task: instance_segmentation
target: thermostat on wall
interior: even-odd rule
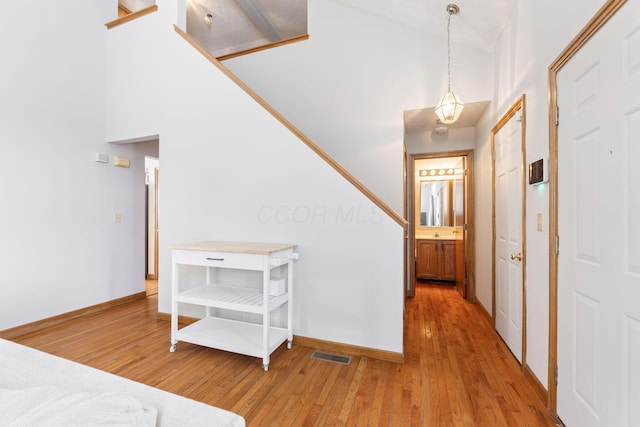
[[[548,182],[548,163],[547,159],[540,159],[529,164],[529,184],[534,185]]]

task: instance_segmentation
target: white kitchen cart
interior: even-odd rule
[[[294,286],[294,260],[298,259],[295,245],[287,244],[224,242],[207,241],[172,247],[172,293],[171,316],[171,352],[175,352],[178,341],[182,341],[241,354],[262,358],[264,370],[268,370],[271,353],[287,340],[289,349],[293,340],[292,323],[292,297]],[[262,271],[262,287],[249,287],[227,286],[220,283],[212,283],[215,269],[235,269],[257,271]],[[188,265],[205,267],[206,279],[203,284],[182,290],[179,275],[180,265]],[[206,307],[206,317],[178,330],[178,310],[180,302]],[[269,285],[271,278],[271,269],[287,265],[287,288],[285,292],[276,296],[270,294]],[[215,308],[262,315],[262,323],[255,323],[227,319],[215,316]],[[270,318],[272,311],[287,303],[287,328],[270,325]]]

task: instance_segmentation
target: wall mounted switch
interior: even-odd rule
[[[539,212],[538,214],[537,212],[537,231],[542,232],[543,230],[543,213]]]
[[[121,221],[121,214],[119,213],[114,213],[113,216],[113,222],[116,223],[120,223]]]
[[[130,166],[130,162],[128,158],[121,157],[115,156],[113,159],[113,165],[118,167],[122,167],[129,168]]]

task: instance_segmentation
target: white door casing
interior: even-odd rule
[[[523,363],[523,247],[522,224],[523,213],[522,192],[523,181],[521,111],[518,111],[494,136],[495,176],[495,291],[495,325],[496,329],[518,361]]]
[[[558,350],[557,414],[569,426],[640,426],[640,188],[640,169],[637,164],[640,157],[640,18],[640,1],[628,1],[614,17],[577,52],[558,74],[557,94],[560,117],[558,132],[558,234],[560,238],[558,261]]]

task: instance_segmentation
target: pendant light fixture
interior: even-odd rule
[[[441,123],[448,124],[454,123],[459,117],[464,107],[464,104],[458,95],[452,92],[450,83],[451,77],[451,57],[450,34],[450,28],[451,16],[459,12],[459,7],[454,4],[448,4],[447,9],[448,14],[447,21],[447,30],[448,64],[448,87],[447,92],[440,100],[435,109],[436,114],[440,120]]]

